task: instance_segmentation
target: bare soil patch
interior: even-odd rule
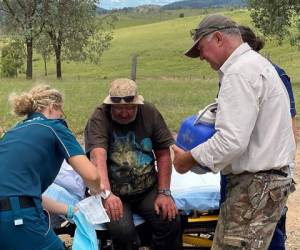
[[[297,184],[298,182],[298,185],[296,185],[296,191],[289,196],[288,203],[287,224],[287,237],[286,249],[289,250],[300,250],[300,183],[300,149],[299,145],[298,145],[296,157],[296,163],[294,175],[294,179]],[[299,131],[298,134],[299,136]]]

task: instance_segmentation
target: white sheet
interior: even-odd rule
[[[220,190],[220,175],[218,174],[208,173],[201,175],[196,174],[192,172],[189,172],[185,174],[178,174],[173,167],[171,182],[171,188],[172,194],[174,198],[178,209],[188,212],[191,210],[215,210],[219,208]],[[76,196],[72,195],[66,189],[59,186],[53,183],[44,194],[56,200],[67,203],[75,205],[79,200]],[[136,226],[143,223],[143,219],[139,215],[134,215],[134,221]],[[106,227],[102,225],[97,225],[96,228],[98,230],[105,230]]]
[[[178,174],[173,167],[171,182],[171,190],[177,206],[179,210],[180,209],[185,211],[194,210],[210,210],[219,208],[220,192],[220,175],[218,174],[208,173],[200,175],[190,172],[185,173],[187,174]]]

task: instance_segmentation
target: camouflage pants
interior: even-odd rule
[[[239,175],[227,175],[226,201],[222,205],[220,209],[220,213],[212,248],[214,250],[227,250],[242,249],[246,250],[255,249],[267,249],[271,241],[276,225],[286,204],[292,182],[290,175],[289,167],[283,167],[283,172],[289,173],[287,177],[272,173],[243,173]]]

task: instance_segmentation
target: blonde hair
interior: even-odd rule
[[[57,90],[48,85],[37,85],[28,92],[24,92],[18,95],[16,93],[12,93],[9,97],[9,100],[12,106],[12,111],[15,115],[19,116],[23,116],[28,115],[35,112],[41,112],[51,104],[54,104],[58,106],[62,106],[63,102],[63,98],[61,93]]]

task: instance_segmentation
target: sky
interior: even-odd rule
[[[141,5],[150,4],[161,5],[165,5],[172,2],[179,1],[177,0],[99,0],[100,4],[98,6],[105,9],[112,9],[128,7],[135,7]]]

